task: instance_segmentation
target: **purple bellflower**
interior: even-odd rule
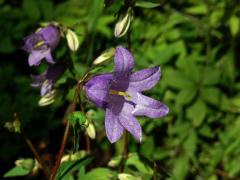
[[[32,75],[33,81],[34,82],[30,85],[33,87],[41,87],[41,91],[40,92],[41,96],[43,96],[49,93],[50,93],[53,88],[53,86],[59,78],[64,72],[65,69],[64,69],[63,65],[56,64],[54,65],[50,65],[46,71],[39,75]]]
[[[33,34],[32,34],[28,36],[24,39],[25,43],[23,47],[23,50],[27,51],[29,54],[28,62],[30,66],[37,65],[39,65],[41,61],[41,60],[45,58],[47,62],[52,64],[54,63],[52,55],[52,51],[55,49],[59,42],[60,38],[60,34],[59,30],[56,26],[52,25],[50,25],[46,27],[41,29]]]
[[[131,133],[138,141],[141,141],[142,136],[142,132],[141,127],[139,123],[134,116],[146,116],[152,118],[156,118],[161,117],[165,115],[169,112],[169,108],[162,103],[146,96],[141,93],[142,92],[150,89],[156,85],[160,78],[160,66],[144,69],[133,73],[132,70],[134,66],[134,61],[132,56],[130,52],[126,49],[120,46],[116,48],[114,60],[115,65],[115,69],[114,73],[103,74],[94,77],[87,82],[85,86],[86,95],[95,105],[106,110],[105,123],[105,127],[107,136],[110,142],[113,143],[120,139],[123,133],[124,128]]]

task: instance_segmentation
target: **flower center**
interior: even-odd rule
[[[109,93],[111,95],[117,95],[125,97],[129,100],[131,100],[131,97],[128,93],[121,91],[110,90]]]
[[[35,49],[36,49],[46,44],[45,43],[42,39],[41,41],[39,41],[32,47]]]

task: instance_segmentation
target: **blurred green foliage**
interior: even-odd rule
[[[124,173],[130,174],[129,178],[151,179],[155,171],[157,179],[206,179],[210,180],[236,178],[240,176],[240,115],[240,88],[239,77],[240,57],[239,53],[240,45],[240,5],[238,0],[183,0],[161,1],[160,6],[156,6],[157,1],[145,2],[137,0],[137,5],[134,9],[134,16],[131,26],[132,51],[134,56],[137,69],[160,65],[162,72],[162,76],[158,86],[146,93],[170,106],[170,114],[163,119],[156,119],[138,118],[143,128],[143,140],[141,145],[131,138],[129,144],[129,149],[132,154],[127,161]],[[27,55],[18,49],[23,45],[22,39],[36,29],[39,24],[50,21],[56,21],[71,28],[78,34],[80,42],[80,50],[71,56],[78,77],[82,76],[95,58],[106,49],[121,44],[126,44],[126,37],[116,39],[113,35],[116,19],[115,15],[123,4],[121,0],[115,1],[108,7],[104,7],[103,0],[96,1],[70,0],[60,1],[43,0],[39,1],[33,0],[0,0],[0,32],[1,36],[0,47],[0,76],[1,124],[12,119],[15,112],[19,114],[22,123],[29,135],[38,144],[43,141],[50,147],[42,151],[52,154],[57,153],[62,133],[58,130],[61,125],[61,119],[65,111],[67,102],[59,101],[53,105],[41,108],[36,105],[39,99],[38,91],[30,87],[31,80],[29,75],[38,71],[38,69],[30,70],[27,65]],[[95,125],[98,136],[92,141],[93,160],[78,164],[79,173],[79,179],[96,179],[96,177],[117,178],[116,168],[107,166],[108,161],[121,155],[123,144],[122,140],[112,146],[107,140],[104,131],[104,112],[95,108],[91,104],[87,104],[85,109],[95,109],[91,118]],[[13,166],[14,160],[22,156],[32,156],[19,135],[9,134],[5,129],[0,132],[1,144],[0,157],[8,168]],[[60,57],[67,51],[65,46],[56,51],[56,57]],[[111,71],[113,64],[109,63],[102,71]],[[84,149],[84,137],[80,139],[80,148]],[[72,90],[67,95],[68,100],[72,99]],[[92,164],[93,169],[85,168],[86,164]],[[68,171],[72,171],[74,162],[69,162],[71,167]],[[51,143],[58,147],[53,148]]]

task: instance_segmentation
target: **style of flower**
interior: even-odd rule
[[[144,69],[133,73],[132,70],[134,66],[134,61],[132,56],[130,52],[126,49],[120,46],[116,48],[116,50],[114,59],[115,67],[114,73],[103,74],[94,77],[87,82],[85,86],[86,95],[95,105],[106,110],[105,125],[106,133],[108,138],[111,143],[113,143],[120,139],[123,133],[124,128],[131,133],[139,142],[142,138],[142,132],[141,127],[139,123],[134,116],[146,116],[152,118],[157,118],[161,117],[165,115],[169,112],[169,108],[162,103],[146,96],[141,93],[142,92],[150,89],[156,85],[160,78],[160,66]]]
[[[46,71],[39,75],[32,75],[33,81],[34,82],[30,85],[33,87],[41,87],[41,91],[40,92],[41,96],[43,96],[51,92],[53,88],[53,86],[60,77],[64,72],[65,70],[63,66],[63,65],[56,64],[54,65],[50,65]]]
[[[52,51],[55,49],[59,42],[60,38],[60,33],[58,27],[57,27],[53,25],[50,25],[46,27],[41,29],[33,34],[30,35],[25,38],[24,39],[25,43],[23,47],[23,50],[27,51],[29,54],[28,62],[30,66],[37,65],[39,65],[41,61],[41,60],[45,58],[47,62],[52,64],[54,63],[52,55]]]

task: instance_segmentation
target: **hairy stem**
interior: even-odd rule
[[[51,180],[54,180],[58,169],[61,163],[62,156],[63,156],[67,140],[69,135],[70,125],[69,121],[67,121],[63,138],[60,150],[57,158],[56,163],[52,171],[52,173]],[[69,109],[69,113],[71,113],[75,110],[78,98],[78,96],[80,88],[79,84],[78,84],[75,90],[74,98],[72,104],[71,104]]]

